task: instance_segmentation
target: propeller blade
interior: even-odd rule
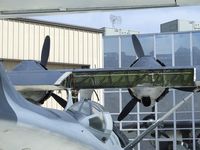
[[[67,103],[68,102],[64,100],[64,99],[57,95],[53,93],[51,95],[64,109],[66,107]]]
[[[135,97],[133,94],[133,93],[129,87],[128,90],[128,91],[131,96],[131,97]]]
[[[43,48],[42,49],[41,60],[40,64],[45,67],[46,67],[48,61],[50,48],[50,37],[48,36],[47,35],[44,41]]]
[[[132,100],[128,102],[128,104],[124,107],[122,111],[119,115],[118,117],[118,121],[120,121],[124,119],[130,112],[135,106],[137,104],[137,100],[133,99]]]
[[[138,39],[136,35],[132,35],[132,41],[136,54],[138,57],[139,58],[144,56],[144,52],[139,40]]]

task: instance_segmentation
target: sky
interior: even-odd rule
[[[96,28],[108,27],[112,27],[112,24],[110,18],[111,15],[115,16],[119,16],[121,19],[121,23],[117,24],[115,24],[115,28],[126,29],[137,31],[141,33],[159,33],[160,31],[160,24],[166,22],[177,19],[187,20],[200,22],[200,6],[186,6],[188,7],[184,7],[162,8],[146,9],[124,10],[119,11],[97,12],[82,13],[70,14],[64,14],[48,16],[44,16],[32,17],[32,18],[36,19],[49,21],[68,24],[76,25],[80,26]]]

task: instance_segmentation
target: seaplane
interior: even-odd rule
[[[175,88],[195,92],[199,92],[199,83],[197,77],[199,72],[197,67],[168,67],[155,58],[144,56],[142,47],[136,35],[132,35],[132,40],[138,59],[128,68],[100,69],[82,69],[48,70],[46,67],[48,60],[50,41],[50,37],[46,36],[42,50],[41,61],[27,60],[23,61],[9,72],[5,72],[2,65],[0,65],[0,86],[1,90],[0,113],[0,138],[1,136],[0,148],[5,149],[56,149],[86,149],[129,150],[133,148],[149,133],[165,119],[186,102],[190,99],[188,98],[184,99],[170,110],[162,117],[156,121],[145,131],[131,142],[128,141],[126,136],[114,126],[110,113],[105,111],[101,105],[91,100],[91,89],[114,88],[127,88],[130,94],[133,98],[119,116],[120,120],[126,116],[138,101],[147,107],[152,105],[154,101],[159,101],[162,97],[166,95],[169,88]],[[41,107],[40,104],[47,100],[51,95],[65,110],[58,110]],[[68,94],[66,100],[53,93],[54,90],[66,90]],[[72,97],[72,90],[76,90],[79,94],[78,101],[74,101]]]

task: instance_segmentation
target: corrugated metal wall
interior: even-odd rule
[[[7,70],[13,66],[12,59],[19,60],[29,59],[40,60],[41,54],[42,45],[46,35],[50,35],[51,40],[51,44],[49,62],[56,62],[58,67],[60,62],[63,68],[65,65],[70,64],[70,66],[74,66],[71,64],[76,64],[89,65],[93,68],[101,68],[103,65],[102,35],[102,33],[98,32],[94,32],[87,30],[82,30],[74,29],[67,27],[63,27],[52,25],[48,25],[40,23],[36,23],[23,21],[13,20],[0,20],[0,58],[5,59],[6,66],[8,67]],[[55,107],[53,102],[46,104],[50,107],[58,108],[57,103]]]

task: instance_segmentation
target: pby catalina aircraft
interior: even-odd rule
[[[112,88],[120,88],[118,87],[128,88],[129,94],[131,95],[132,99],[125,107],[120,114],[118,118],[119,121],[123,119],[133,108],[138,102],[142,103],[146,107],[154,105],[154,102],[158,102],[164,96],[168,93],[168,88],[175,88],[181,90],[193,92],[196,88],[197,81],[196,83],[191,80],[192,76],[185,67],[178,68],[166,67],[165,64],[151,56],[145,56],[143,49],[136,35],[132,35],[132,42],[138,59],[133,62],[130,66],[130,68],[120,69],[79,69],[60,71],[53,71],[47,70],[46,66],[48,61],[50,45],[50,38],[48,35],[46,38],[43,46],[41,58],[41,62],[31,61],[29,60],[23,61],[14,68],[9,74],[10,79],[15,86],[18,91],[20,91],[25,98],[33,102],[42,104],[46,100],[51,96],[65,109],[66,101],[53,93],[53,90],[58,89],[63,89],[63,87],[77,90],[81,89],[85,89]],[[60,75],[62,78],[57,79]],[[193,82],[188,83],[189,80]]]
[[[92,101],[86,99],[73,104],[72,101],[71,89],[81,90],[79,89],[104,88],[128,88],[136,98],[137,94],[141,96],[145,88],[149,88],[153,91],[158,91],[160,87],[162,92],[155,92],[158,98],[168,88],[181,88],[198,89],[199,83],[196,79],[196,68],[189,67],[181,68],[163,67],[158,65],[153,67],[145,66],[136,67],[142,62],[158,63],[154,58],[142,56],[141,47],[135,35],[132,38],[137,53],[139,57],[138,61],[133,63],[134,68],[112,69],[92,69],[51,71],[46,69],[47,60],[48,60],[50,40],[48,36],[45,41],[42,52],[42,58],[40,63],[33,61],[24,61],[15,67],[15,69],[8,73],[9,79],[7,77],[1,65],[0,68],[0,92],[1,96],[0,107],[0,117],[2,122],[0,125],[0,146],[4,149],[43,149],[48,147],[48,149],[91,149],[100,150],[104,149],[111,150],[116,150],[121,149],[128,150],[135,146],[141,139],[175,110],[183,104],[187,99],[182,101],[148,129],[131,143],[123,142],[127,139],[120,133],[113,128],[113,122],[109,113],[104,111],[102,106]],[[33,103],[41,103],[51,95],[58,101],[62,101],[62,106],[65,107],[64,111],[44,108]],[[68,90],[68,95],[67,102],[59,97],[52,94],[52,90]],[[21,92],[24,97],[17,93],[10,82],[9,78],[17,90]],[[154,100],[148,95],[144,95],[145,97],[149,96],[148,100]],[[29,101],[23,98],[26,97]]]
[[[21,150],[25,150],[35,149],[40,150],[47,149],[51,150],[60,149],[70,149],[77,150],[81,149],[86,150],[131,150],[145,135],[149,133],[180,106],[185,103],[188,99],[185,99],[179,103],[166,114],[152,125],[132,142],[127,145],[124,145],[126,137],[113,127],[112,117],[109,113],[104,111],[102,106],[90,100],[79,101],[64,111],[44,108],[34,104],[24,99],[14,88],[6,75],[2,65],[0,63],[0,94],[1,98],[0,103],[0,145],[1,149],[12,150],[10,149]],[[187,72],[182,73],[192,73],[192,69],[188,67]],[[69,92],[68,101],[72,98]]]

